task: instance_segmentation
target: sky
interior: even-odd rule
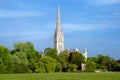
[[[57,9],[59,4],[60,5],[61,15],[62,29],[63,27],[65,42],[65,49],[69,48],[72,49],[78,48],[82,53],[86,47],[88,53],[88,57],[95,56],[98,54],[108,55],[109,56],[116,59],[120,59],[120,0],[0,0],[0,45],[3,45],[10,49],[14,49],[14,44],[18,42],[25,42],[29,41],[33,43],[35,47],[36,50],[41,51],[49,47],[53,48],[54,46],[54,33],[56,25],[57,13]]]

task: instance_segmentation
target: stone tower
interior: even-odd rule
[[[56,48],[58,52],[59,55],[63,50],[64,52],[64,36],[61,24],[60,15],[60,7],[58,6],[57,20],[56,24],[56,28],[54,36],[54,48]]]
[[[87,51],[85,47],[83,54],[83,55],[86,59],[87,61]]]

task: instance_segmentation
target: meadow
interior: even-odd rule
[[[21,74],[0,74],[0,80],[120,80],[120,73],[116,73],[113,72],[109,73],[35,73]]]

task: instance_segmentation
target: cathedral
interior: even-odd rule
[[[54,36],[54,48],[56,48],[58,52],[58,54],[62,52],[63,50],[64,52],[64,36],[61,24],[60,15],[60,7],[58,7],[58,12],[57,17],[56,28]]]
[[[58,52],[58,55],[62,52],[64,51],[64,34],[62,28],[60,16],[60,6],[58,6],[57,19],[55,32],[54,37],[54,48],[56,48]],[[87,61],[87,52],[85,48],[83,54],[82,52],[83,55],[86,59]],[[73,51],[79,51],[80,52],[77,48]]]

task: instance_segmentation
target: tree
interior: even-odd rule
[[[15,54],[20,52],[20,53],[25,53],[25,54],[24,54],[23,55],[25,56],[25,55],[26,54],[27,59],[28,61],[28,65],[27,65],[30,70],[31,68],[32,72],[36,72],[35,71],[37,67],[37,63],[38,65],[37,61],[39,57],[39,56],[38,52],[34,49],[34,45],[30,42],[25,42],[27,43],[18,42],[20,43],[16,43],[14,46],[15,49],[12,51],[12,54]],[[22,55],[22,54],[16,54],[19,56]],[[24,59],[25,59],[26,58],[24,58]]]
[[[81,70],[81,63],[85,63],[85,61],[86,61],[84,56],[79,52],[78,53],[77,51],[73,53],[71,58],[71,62],[72,64],[76,64],[78,66],[78,70]]]
[[[15,55],[13,55],[11,59],[13,64],[20,64],[21,63],[20,58],[19,58]]]
[[[94,61],[88,60],[86,63],[86,71],[89,72],[95,72],[96,68],[96,63]]]
[[[50,48],[46,48],[44,51],[44,56],[48,56],[55,59],[57,58],[57,50],[53,48],[54,49]]]
[[[70,62],[68,61],[69,55],[69,51],[68,50],[64,50],[66,51],[62,51],[64,52],[60,54],[59,57],[61,59],[64,61],[65,61],[66,64]]]
[[[55,69],[55,72],[61,72],[62,70],[62,64],[59,62],[58,61]]]
[[[62,51],[64,52],[60,54],[59,57],[58,62],[59,60],[59,62],[62,66],[62,71],[66,72],[68,68],[69,60],[69,53],[71,53],[67,50],[64,50],[66,51]]]
[[[35,59],[30,59],[28,65],[29,69],[33,72],[37,72],[38,70],[38,60],[37,63]]]
[[[71,72],[73,72],[77,71],[77,65],[73,64],[69,64],[68,66],[68,70]]]
[[[25,52],[17,52],[13,54],[12,58],[13,68],[13,72],[16,73],[23,73],[30,72],[29,68],[27,67],[28,63],[27,57]]]
[[[0,74],[3,73],[7,72],[6,71],[6,68],[4,64],[2,63],[0,63]]]
[[[16,73],[27,73],[31,72],[27,66],[22,63],[18,64],[14,64],[14,67],[13,72]]]
[[[9,49],[5,48],[7,47],[1,46],[0,47],[0,73],[4,73],[7,72],[8,68],[7,65],[8,67],[11,62],[11,55]]]
[[[90,60],[96,63],[97,69],[101,69],[106,71],[106,70],[110,71],[114,71],[114,69],[118,67],[118,64],[116,64],[116,60],[108,56],[102,55],[103,54],[99,54],[95,57],[88,58],[88,60]]]
[[[42,57],[38,63],[39,72],[45,72],[50,73],[51,72],[55,72],[56,67],[57,63],[56,60],[50,57],[46,56],[47,57]]]
[[[16,43],[14,46],[15,49],[14,52],[25,52],[27,56],[27,59],[34,58],[36,58],[38,56],[38,52],[34,49],[34,45],[30,42],[25,42],[27,43],[18,42],[20,43]]]
[[[26,53],[22,52],[17,52],[13,55],[12,60],[13,62],[19,64],[21,63],[27,66],[28,65],[28,61],[27,58]]]
[[[100,54],[97,55],[98,60],[98,64],[100,64],[100,68],[103,69],[107,69],[107,66],[109,61],[108,57]]]
[[[120,64],[117,62],[115,62],[113,67],[113,71],[120,71]]]
[[[6,66],[10,63],[11,55],[9,49],[5,48],[4,46],[0,46],[0,57],[4,65]]]
[[[59,57],[65,61],[67,64],[69,55],[70,52],[68,50],[64,50],[66,51],[62,51],[64,52],[60,54]]]

